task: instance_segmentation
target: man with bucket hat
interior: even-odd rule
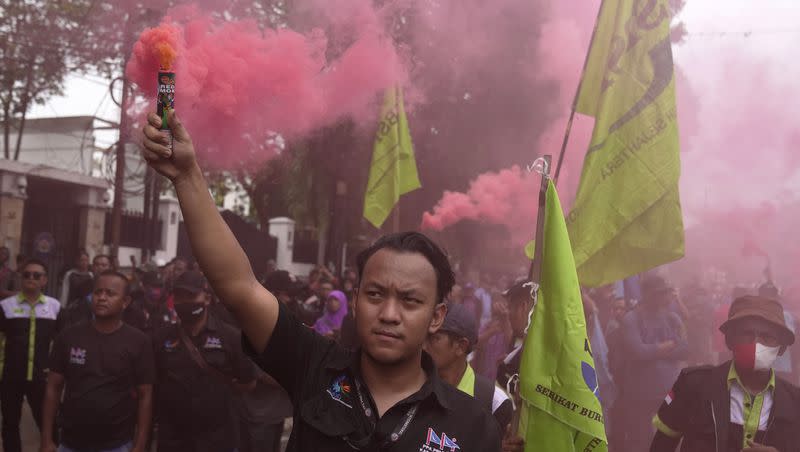
[[[773,299],[760,296],[743,296],[732,302],[727,321],[719,328],[725,336],[726,345],[733,355],[733,359],[717,367],[703,366],[683,370],[662,404],[653,422],[657,430],[650,449],[654,452],[674,451],[682,437],[684,452],[703,451],[783,452],[800,450],[800,390],[774,375],[773,364],[795,340],[795,336],[786,325],[781,304]]]

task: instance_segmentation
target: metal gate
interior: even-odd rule
[[[80,217],[80,210],[74,201],[73,191],[75,187],[62,182],[28,176],[28,197],[25,203],[21,249],[26,258],[38,258],[48,265],[48,283],[44,293],[55,297],[59,296],[60,281],[66,271],[74,265],[78,252]],[[36,243],[37,239],[45,238],[48,234],[52,239],[52,247],[48,250],[45,243]]]

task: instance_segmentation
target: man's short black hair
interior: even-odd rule
[[[111,258],[111,256],[104,254],[98,254],[92,259],[92,263],[94,264],[96,263],[98,259],[104,258],[108,260],[110,265],[114,266],[113,265],[113,262]]]
[[[455,276],[446,253],[434,242],[426,236],[418,232],[402,232],[383,236],[358,255],[356,259],[359,281],[363,275],[364,269],[369,258],[381,249],[387,248],[395,251],[422,254],[434,268],[437,279],[437,303],[443,303],[455,284]]]
[[[24,269],[30,265],[36,265],[40,266],[44,269],[44,273],[47,274],[49,273],[48,267],[44,262],[40,260],[35,258],[31,258],[31,259],[26,260],[22,266],[20,267],[20,271],[24,270]]]
[[[102,272],[99,276],[95,278],[95,286],[101,277],[116,277],[124,281],[124,287],[123,296],[130,296],[130,282],[127,276],[118,271],[114,270],[107,270]]]
[[[85,256],[88,258],[89,257],[89,253],[86,250],[82,249],[78,251],[77,257],[79,258]]]

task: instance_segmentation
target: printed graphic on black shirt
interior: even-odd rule
[[[138,406],[135,395],[138,385],[154,384],[155,370],[152,347],[147,336],[135,328],[124,324],[117,331],[107,334],[99,333],[91,323],[85,322],[66,329],[54,342],[50,363],[50,371],[63,375],[65,380],[65,391],[60,410],[63,443],[74,449],[87,450],[101,450],[114,448],[133,440]]]

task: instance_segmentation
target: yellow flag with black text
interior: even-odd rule
[[[581,284],[589,286],[603,285],[681,258],[684,253],[684,234],[678,184],[680,173],[679,138],[676,107],[675,82],[670,37],[671,14],[668,0],[605,0],[602,5],[576,105],[576,111],[595,117],[594,131],[584,162],[579,189],[567,222]]]
[[[570,452],[605,452],[607,448],[598,382],[588,337],[579,283],[564,217],[554,184],[549,180],[544,216],[541,283],[529,330],[524,343],[519,375],[522,406],[519,432],[525,437],[525,451]]]
[[[377,228],[381,227],[402,195],[421,187],[418,175],[413,146],[403,103],[402,90],[398,87],[388,89],[385,97],[375,141],[364,205],[364,217]]]

